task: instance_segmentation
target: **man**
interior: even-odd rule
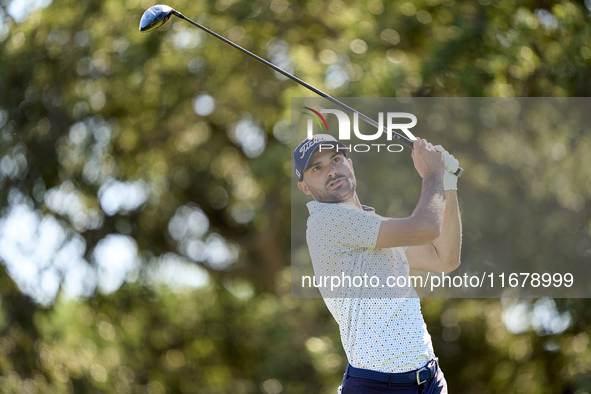
[[[409,268],[448,274],[460,265],[461,225],[457,199],[457,177],[451,173],[458,169],[458,161],[440,146],[435,147],[425,140],[414,140],[412,158],[416,169],[422,179],[422,192],[418,203],[410,218],[388,218],[377,215],[373,209],[361,204],[356,193],[356,181],[352,161],[346,157],[347,148],[330,135],[320,134],[303,141],[294,152],[293,158],[299,189],[315,199],[307,204],[310,213],[306,236],[315,272],[346,277],[353,277],[369,273],[378,277],[408,275]],[[383,291],[383,287],[353,286],[333,292],[321,290],[325,303],[339,325],[342,342],[349,362],[340,389],[342,394],[415,393],[447,393],[447,385],[434,353],[430,337],[421,312],[419,300],[409,281],[408,285],[376,298],[376,292]]]

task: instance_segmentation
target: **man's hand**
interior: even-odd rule
[[[411,216],[406,218],[389,218],[382,221],[375,248],[385,248],[403,246],[424,245],[429,244],[440,236],[445,208],[445,194],[443,188],[443,173],[445,169],[442,153],[436,151],[433,145],[424,140],[415,140],[412,155],[415,167],[422,178],[422,189],[419,201]]]
[[[443,186],[445,190],[445,210],[439,236],[429,243],[421,245],[408,245],[406,252],[410,268],[439,273],[443,272],[448,273],[456,269],[460,264],[462,234],[461,233],[461,224],[456,189],[457,191],[457,177],[453,174],[459,167],[458,161],[443,148],[439,145],[432,148],[442,154],[445,165],[445,170],[443,176]]]
[[[432,176],[443,176],[443,172],[445,171],[445,167],[442,153],[436,151],[432,144],[423,139],[418,139],[413,141],[413,149],[412,156],[415,167],[421,178]]]
[[[452,190],[457,190],[457,181],[458,177],[454,174],[459,167],[459,163],[457,159],[443,148],[441,145],[433,146],[436,151],[443,153],[444,159],[445,170],[443,177],[444,191]]]

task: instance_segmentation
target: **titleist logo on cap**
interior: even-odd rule
[[[300,159],[303,158],[306,153],[312,146],[321,141],[333,141],[329,139],[324,137],[314,137],[314,138],[305,143],[300,149],[299,151],[301,154]]]

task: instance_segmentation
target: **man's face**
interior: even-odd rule
[[[299,182],[298,186],[305,194],[312,195],[314,199],[320,202],[334,203],[347,201],[351,200],[355,193],[356,185],[356,181],[351,161],[335,149],[318,149],[312,156],[307,169],[303,172],[303,181]]]

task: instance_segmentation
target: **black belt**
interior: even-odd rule
[[[346,369],[345,376],[349,376],[379,381],[391,384],[403,384],[414,383],[420,386],[426,382],[434,376],[438,368],[437,359],[433,359],[423,367],[414,371],[403,373],[389,373],[357,368],[348,364]]]

